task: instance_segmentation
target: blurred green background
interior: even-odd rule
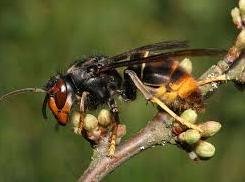
[[[100,1],[78,0],[74,1],[42,0],[18,0],[12,1],[0,0],[0,94],[18,88],[37,86],[41,86],[58,70],[65,70],[72,60],[82,55],[92,55],[98,53],[112,55],[134,47],[163,40],[190,40],[192,47],[209,47],[228,48],[236,36],[237,32],[232,23],[229,11],[236,5],[236,1],[212,0],[128,0],[121,1],[109,0]],[[73,134],[70,126],[61,129],[56,133],[54,129],[55,119],[49,114],[48,122],[43,120],[40,112],[43,95],[28,94],[12,98],[0,104],[0,181],[75,181],[90,162],[91,149],[85,140]],[[220,121],[223,125],[222,131],[210,140],[216,147],[216,155],[212,160],[203,162],[191,162],[185,153],[173,146],[153,148],[135,157],[104,179],[104,181],[187,181],[220,181],[224,182],[237,181],[245,181],[244,167],[245,163],[245,150],[244,93],[237,91],[232,84],[225,84],[212,98],[207,101],[207,111],[201,118]],[[127,137],[132,135],[146,124],[147,120],[151,118],[156,111],[150,105],[146,106],[145,102],[142,98],[128,105],[120,103],[122,121],[127,125]],[[195,75],[197,76],[210,66],[215,60],[206,59],[194,62]]]

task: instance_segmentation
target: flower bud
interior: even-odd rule
[[[98,117],[98,121],[101,126],[105,126],[109,125],[112,121],[113,120],[113,116],[112,116],[111,112],[105,109],[102,109],[99,114]]]
[[[179,116],[186,121],[191,123],[194,124],[195,123],[197,118],[197,114],[194,110],[190,109],[186,110]]]
[[[240,15],[240,11],[237,7],[233,9],[232,9],[231,13],[232,19],[234,24],[237,25],[237,28],[241,28],[242,24],[242,20]]]
[[[96,127],[92,130],[87,132],[87,135],[88,139],[93,140],[91,141],[98,142],[100,140],[101,134],[101,129],[100,131],[99,127]]]
[[[179,135],[178,136],[179,141],[184,142],[189,144],[193,144],[197,142],[199,139],[200,141],[201,136],[199,132],[198,131],[193,129],[190,129],[184,132]]]
[[[198,125],[201,130],[202,130],[201,135],[203,137],[210,137],[216,134],[221,128],[221,124],[218,122],[213,121],[209,121]]]
[[[236,48],[240,50],[245,48],[245,30],[243,29],[240,33],[237,38],[237,40],[235,44]]]
[[[245,0],[240,0],[239,3],[239,8],[242,15],[244,15],[245,13]]]
[[[188,153],[189,158],[194,161],[197,161],[199,158],[195,152],[193,151],[192,151]]]
[[[215,148],[212,144],[205,141],[199,141],[195,147],[195,152],[200,158],[201,159],[208,159],[214,156],[215,152]]]
[[[126,125],[120,124],[119,123],[117,130],[117,137],[119,138],[123,137],[126,133]]]
[[[183,68],[187,73],[191,74],[192,72],[192,63],[189,58],[185,58],[180,62],[179,66]]]
[[[94,129],[98,126],[98,121],[97,119],[94,115],[88,114],[87,113],[84,119],[84,125],[83,125],[86,130],[90,131]]]

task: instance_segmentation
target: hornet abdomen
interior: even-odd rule
[[[197,82],[190,74],[186,72],[186,70],[179,65],[179,62],[173,59],[169,59],[159,62],[145,63],[128,67],[129,70],[133,70],[145,85],[149,87],[149,88],[153,93],[156,96],[168,105],[174,110],[183,110],[191,108],[199,111],[203,109],[203,103],[201,95]],[[131,92],[134,90],[131,87]]]

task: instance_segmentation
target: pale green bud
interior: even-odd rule
[[[179,116],[186,121],[191,123],[194,124],[195,123],[197,118],[197,114],[194,110],[190,109],[186,110]]]
[[[201,137],[200,133],[196,130],[192,129],[190,129],[184,132],[179,135],[178,136],[179,141],[184,142],[189,144],[193,144],[199,141]]]
[[[86,114],[86,115],[84,119],[84,126],[83,124],[84,129],[89,130],[87,131],[92,131],[93,129],[97,128],[98,125],[98,121],[96,117],[95,116],[90,114]]]
[[[105,109],[102,109],[99,114],[98,117],[98,121],[101,126],[105,126],[109,125],[112,121],[113,120],[112,117],[113,117],[110,111]]]
[[[198,125],[201,130],[202,130],[201,135],[203,137],[210,137],[216,134],[221,128],[221,124],[218,122],[213,121],[210,121],[203,123],[199,125]]]
[[[245,30],[243,29],[240,33],[237,38],[237,40],[235,44],[236,48],[240,50],[245,48]]]
[[[239,3],[239,8],[242,15],[244,15],[245,13],[245,0],[240,0]]]
[[[101,135],[101,129],[100,131],[99,127],[96,127],[90,131],[87,132],[87,137],[91,140],[96,142],[100,139]]]
[[[180,62],[179,66],[183,68],[187,73],[191,74],[192,72],[192,63],[189,58],[185,58]]]
[[[126,133],[126,125],[120,124],[119,123],[117,130],[117,137],[119,138],[123,137]]]
[[[233,9],[232,9],[231,13],[232,19],[234,24],[238,26],[236,27],[240,28],[242,25],[242,20],[240,15],[240,11],[237,7]]]
[[[215,152],[215,148],[212,144],[205,141],[199,141],[195,147],[195,152],[198,156],[199,157],[202,159],[208,159],[214,156]]]
[[[192,151],[188,153],[189,158],[194,161],[197,161],[199,158],[195,152],[193,151]]]

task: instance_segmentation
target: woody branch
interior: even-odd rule
[[[106,156],[108,147],[108,138],[110,137],[106,137],[95,147],[91,162],[88,167],[82,174],[78,181],[89,182],[95,181],[99,181],[107,175],[125,162],[132,157],[138,154],[151,147],[160,145],[161,146],[167,146],[167,144],[175,144],[175,138],[172,132],[172,120],[168,114],[158,112],[154,117],[148,124],[135,135],[126,141],[122,143],[118,146],[114,157],[111,158]],[[241,84],[245,84],[245,55],[242,53],[245,47],[245,0],[239,0],[239,8],[234,8],[232,11],[232,15],[233,21],[237,27],[240,31],[239,35],[233,45],[229,50],[226,56],[215,65],[211,66],[200,78],[200,80],[216,78],[220,76],[225,76],[226,80]],[[202,94],[205,99],[212,95],[218,88],[222,84],[227,83],[225,82],[214,82],[206,84],[201,86],[201,90]]]

